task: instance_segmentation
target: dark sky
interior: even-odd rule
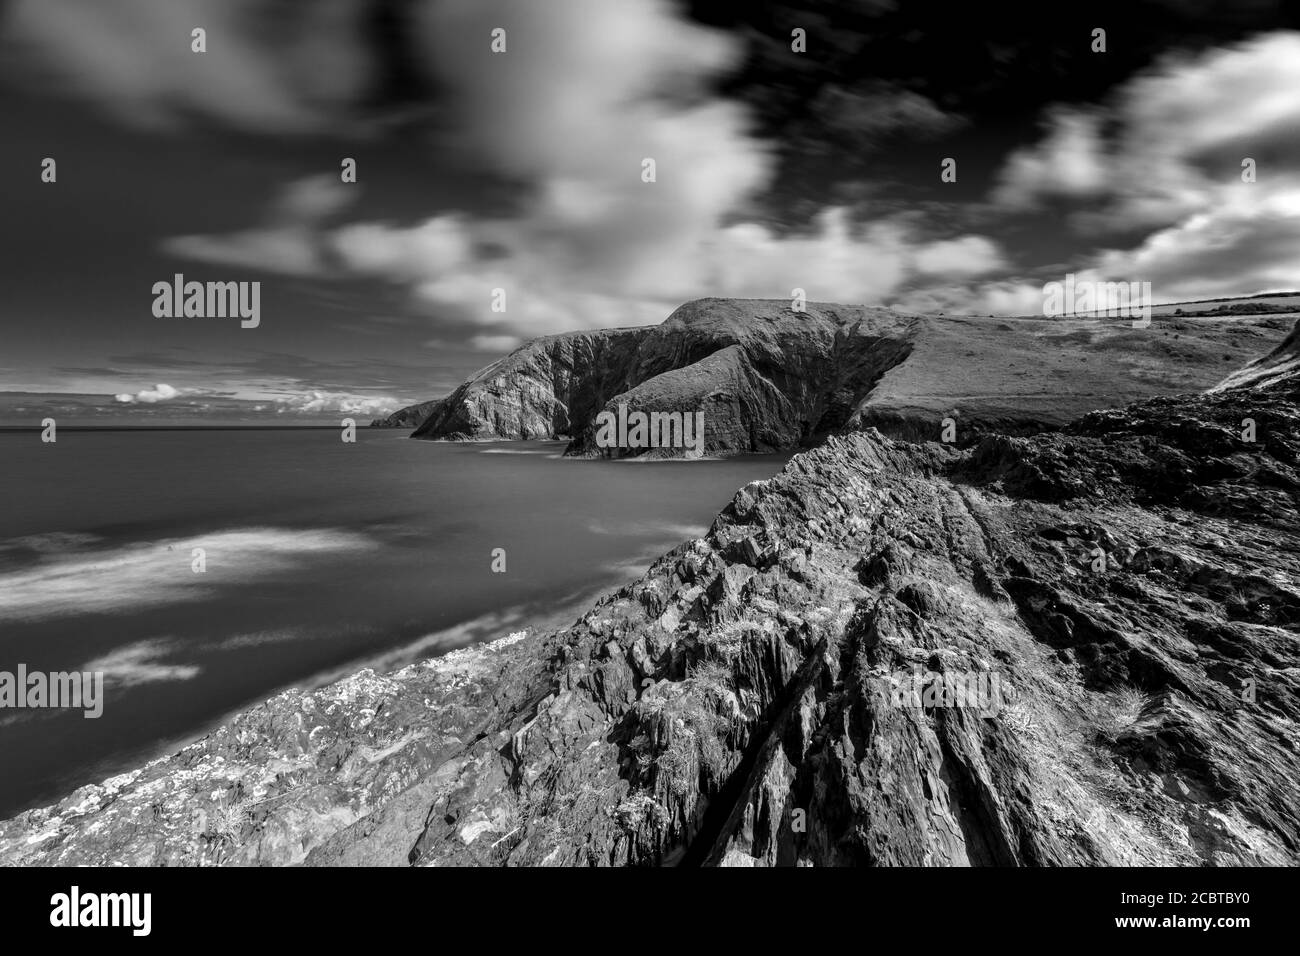
[[[68,422],[359,421],[442,393],[530,336],[573,329],[660,322],[680,302],[703,295],[787,297],[799,286],[814,300],[864,302],[920,311],[1030,314],[1040,308],[1043,284],[1070,272],[1118,281],[1150,281],[1157,302],[1300,287],[1300,35],[1295,13],[1274,0],[966,4],[859,0],[759,3],[752,0],[156,0],[14,0],[0,13],[1,235],[0,424],[30,424],[51,413]],[[251,330],[226,317],[155,318],[151,286],[180,272],[187,280],[261,282],[261,324]],[[358,183],[339,182],[341,158],[357,159]],[[957,159],[957,182],[939,181],[943,158]],[[1257,181],[1241,182],[1242,158],[1257,160]],[[43,158],[57,160],[57,182],[41,182]],[[207,52],[191,51],[192,28],[206,29]],[[807,52],[791,51],[793,29],[807,31]],[[641,181],[643,158],[656,160],[656,182]],[[1106,52],[1091,50],[1095,27],[1106,29]],[[490,49],[496,27],[506,29],[506,52]],[[506,311],[491,310],[496,288],[506,290]]]

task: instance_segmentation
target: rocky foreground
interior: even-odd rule
[[[512,637],[379,676],[367,671],[311,694],[283,693],[181,752],[0,825],[0,859],[12,864],[773,865],[1296,865],[1300,855],[1300,330],[1271,355],[1210,393],[1161,398],[1088,415],[1058,432],[1028,437],[987,435],[967,449],[895,441],[869,428],[795,457],[778,477],[743,488],[706,535],[661,558],[641,580],[602,600],[566,631]],[[930,690],[996,675],[1000,698],[986,707]],[[903,692],[915,674],[928,690],[920,699]]]
[[[1123,404],[1157,395],[1205,389],[1281,341],[1294,320],[1267,315],[1232,318],[1162,317],[1144,330],[1118,318],[1010,318],[908,315],[884,309],[813,303],[796,313],[789,301],[706,299],[684,304],[659,326],[554,335],[536,339],[477,373],[445,399],[406,408],[375,425],[414,428],[413,438],[455,440],[569,438],[569,455],[590,456],[610,453],[596,446],[596,416],[624,405],[630,411],[704,413],[706,454],[723,455],[790,450],[811,446],[828,435],[874,427],[890,437],[937,441],[946,417],[955,421],[957,444],[966,446],[985,433],[1026,434],[1057,428],[1096,408]],[[648,453],[625,448],[618,454]]]

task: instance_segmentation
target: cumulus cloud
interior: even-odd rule
[[[224,398],[221,406],[228,411],[246,410],[257,412],[274,410],[275,414],[311,416],[340,414],[377,417],[389,414],[405,404],[393,396],[365,394],[302,386],[285,386],[279,383],[249,386],[254,393],[268,396],[270,400],[254,402],[248,399]],[[196,388],[180,388],[163,383],[133,392],[123,392],[113,396],[116,405],[154,406],[206,393]]]
[[[1281,151],[1283,162],[1256,184],[1266,189],[1280,171],[1292,186],[1298,165],[1293,149],[1284,149],[1300,126],[1300,101],[1293,92],[1300,86],[1300,32],[1278,31],[1229,47],[1210,50],[1195,56],[1171,55],[1117,90],[1108,107],[1085,111],[1072,107],[1058,107],[1047,117],[1048,134],[1038,145],[1012,154],[1001,173],[995,201],[1027,204],[1049,195],[1102,196],[1106,206],[1091,218],[1093,225],[1121,230],[1138,226],[1167,226],[1222,200],[1240,180],[1242,158]]]
[[[1219,209],[1190,217],[1182,223],[1153,233],[1133,250],[1104,250],[1095,258],[1095,272],[1104,277],[1127,277],[1152,283],[1153,297],[1158,301],[1176,301],[1253,292],[1293,290],[1300,285],[1300,188],[1286,194],[1272,193],[1266,203],[1245,203],[1242,208]]]
[[[433,217],[413,227],[402,228],[382,223],[355,223],[339,228],[332,236],[333,249],[356,274],[377,276],[398,281],[412,281],[438,274],[450,274],[470,264],[473,258],[473,241],[463,217],[455,213]]]
[[[683,300],[706,295],[788,297],[796,287],[821,300],[880,301],[915,275],[946,271],[955,276],[985,275],[1002,265],[1002,253],[990,238],[970,235],[931,243],[914,227],[888,217],[860,224],[846,207],[825,208],[805,229],[792,234],[756,220],[754,203],[772,183],[776,167],[768,144],[754,136],[747,107],[712,94],[711,84],[738,63],[742,51],[737,37],[689,23],[671,0],[550,0],[544,5],[513,0],[443,0],[412,5],[412,35],[452,103],[437,155],[523,186],[514,209],[490,215],[448,210],[413,223],[361,221],[330,227],[326,221],[342,209],[325,183],[290,185],[262,226],[223,236],[184,236],[166,242],[168,253],[201,260],[319,277],[346,275],[384,280],[409,289],[412,302],[482,327],[469,345],[482,350],[511,347],[522,337],[573,329],[656,323]],[[938,133],[957,123],[922,97],[869,83],[839,97],[873,138],[910,126]],[[493,54],[487,39],[498,25],[507,29],[507,53]],[[643,181],[644,160],[655,162],[655,181]],[[498,289],[505,294],[505,312],[494,311]]]
[[[114,396],[116,402],[126,404],[140,403],[147,404],[154,404],[171,400],[181,396],[183,391],[165,383],[160,383],[154,386],[145,388],[135,393],[119,393]]]
[[[392,396],[365,396],[348,393],[313,389],[299,395],[278,399],[276,403],[276,414],[309,414],[336,413],[369,417],[377,417],[390,414],[402,404]]]
[[[932,273],[958,277],[988,274],[1006,266],[999,244],[984,235],[968,235],[949,240],[926,241],[910,223],[890,218],[856,225],[847,207],[829,207],[817,215],[808,230],[787,234],[756,222],[715,223],[712,228],[680,239],[691,255],[676,272],[665,268],[663,259],[649,253],[619,273],[592,269],[578,257],[555,256],[560,240],[541,250],[518,238],[527,234],[528,222],[480,221],[444,216],[404,230],[371,224],[346,227],[334,237],[343,260],[357,270],[412,284],[415,297],[430,304],[457,307],[478,320],[532,335],[558,330],[658,323],[681,301],[709,295],[784,298],[798,287],[813,299],[876,303],[912,278]],[[506,349],[518,344],[519,335],[479,334],[470,344],[483,350]],[[507,253],[477,260],[471,251],[484,242]],[[506,312],[491,313],[493,294],[498,288],[506,293]],[[568,257],[569,268],[557,268]]]
[[[688,25],[668,0],[555,0],[544,5],[505,0],[447,0],[424,6],[422,26],[434,68],[455,97],[460,148],[496,174],[531,184],[528,198],[509,218],[474,222],[475,239],[505,253],[468,269],[478,277],[451,289],[436,271],[422,293],[446,301],[462,289],[482,311],[489,305],[484,285],[516,288],[524,326],[530,331],[573,312],[574,292],[662,302],[679,300],[699,285],[698,247],[767,181],[772,169],[764,145],[749,136],[747,115],[742,106],[706,95],[706,84],[738,61],[739,45],[723,33]],[[487,36],[499,24],[508,25],[509,53],[500,56],[460,40],[463,34]],[[656,162],[656,182],[642,182],[644,159]],[[609,320],[609,314],[569,318],[567,325]]]
[[[787,297],[798,287],[814,300],[837,299],[856,302],[872,301],[896,287],[906,275],[906,242],[902,225],[882,222],[855,229],[845,208],[831,208],[818,215],[813,232],[800,236],[781,236],[766,227],[749,222],[726,227],[705,247],[703,260],[707,279],[696,294],[705,294],[703,289],[712,288],[725,295]]]
[[[1088,207],[1070,216],[1070,223],[1086,234],[1147,232],[1136,248],[1103,248],[1078,266],[1115,281],[1150,281],[1157,301],[1270,291],[1300,285],[1300,163],[1293,146],[1300,119],[1300,32],[1278,31],[1226,48],[1170,57],[1120,88],[1107,109],[1088,113],[1062,108],[1049,117],[1049,135],[1033,148],[1012,155],[1003,170],[993,201],[1016,207],[1031,206],[1050,195],[1088,199]],[[1259,163],[1255,182],[1242,182],[1242,161],[1249,157]]]
[[[362,223],[336,232],[333,247],[349,269],[410,284],[418,300],[458,310],[492,329],[473,340],[476,347],[507,346],[522,336],[579,328],[656,323],[683,300],[708,295],[787,297],[798,287],[814,298],[877,302],[917,272],[949,267],[958,275],[984,274],[998,268],[1003,258],[993,240],[975,235],[932,244],[901,222],[885,219],[859,224],[845,207],[825,208],[806,229],[792,235],[754,220],[754,202],[771,184],[776,171],[769,145],[753,136],[745,107],[710,94],[710,83],[739,62],[737,38],[687,23],[669,0],[553,0],[543,6],[510,0],[448,0],[420,7],[431,63],[458,104],[456,149],[484,168],[531,186],[526,198],[513,213],[493,218],[446,214],[406,228]],[[878,136],[910,124],[939,132],[957,123],[921,97],[899,98],[899,90],[869,88],[851,93],[855,113]],[[508,53],[499,56],[459,39],[465,35],[486,35],[498,24],[508,28]],[[507,292],[506,312],[491,312],[494,289]],[[641,178],[645,158],[655,160],[655,182]]]
[[[996,243],[982,235],[967,235],[955,239],[935,241],[921,246],[914,254],[915,269],[923,274],[960,277],[977,275],[1000,271],[1006,267],[1002,252]]]
[[[756,204],[777,184],[773,144],[756,137],[746,105],[716,95],[717,81],[742,62],[741,39],[688,21],[673,0],[413,0],[404,7],[403,41],[442,94],[429,181],[450,161],[514,186],[515,204],[503,211],[439,210],[414,220],[337,222],[355,191],[328,174],[288,185],[261,224],[231,234],[176,236],[163,247],[176,256],[302,276],[355,276],[392,282],[441,317],[451,310],[476,327],[472,348],[506,348],[520,337],[569,329],[657,322],[680,301],[703,295],[785,297],[796,287],[822,300],[925,303],[937,310],[1016,311],[1041,284],[1020,278],[993,235],[1007,213],[1031,211],[1048,199],[1077,205],[1065,222],[1100,247],[1106,235],[1147,235],[1133,248],[1098,248],[1073,265],[1124,279],[1150,279],[1168,295],[1218,294],[1297,284],[1292,205],[1300,174],[1290,136],[1300,123],[1300,33],[1275,31],[1226,48],[1165,57],[1097,106],[1059,106],[1045,113],[1042,141],[1007,158],[984,212],[973,211],[956,234],[878,211],[868,220],[834,205],[791,234],[762,219]],[[122,0],[111,7],[79,0],[16,0],[7,16],[11,45],[41,58],[62,80],[134,123],[173,125],[196,115],[258,133],[341,131],[385,67],[361,26],[363,0],[278,4],[257,0]],[[919,136],[949,133],[963,122],[917,92],[869,78],[823,88],[808,106],[836,142],[874,144],[900,130]],[[208,28],[209,53],[190,53],[189,29]],[[1260,159],[1258,183],[1240,183],[1240,159]],[[487,39],[496,27],[506,28],[508,52],[495,55]],[[641,181],[645,158],[656,161],[656,182]],[[506,292],[507,312],[491,311],[496,288]],[[1000,219],[983,229],[977,217],[991,213]],[[300,404],[336,401],[325,392]]]
[[[1047,134],[1037,145],[1013,152],[1000,172],[993,199],[999,206],[1030,207],[1046,196],[1085,197],[1104,192],[1108,184],[1108,162],[1101,137],[1102,115],[1097,111],[1062,108],[1049,116],[1046,122]]]

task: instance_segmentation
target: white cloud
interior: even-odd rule
[[[135,393],[119,393],[114,396],[116,402],[126,404],[138,403],[151,404],[168,401],[182,395],[183,391],[165,383],[160,383],[152,387],[147,387]]]
[[[917,271],[924,274],[944,276],[972,276],[999,271],[1007,267],[1002,254],[996,243],[984,236],[968,235],[954,239],[937,241],[924,245],[915,252],[914,263]]]
[[[896,217],[855,224],[847,209],[828,208],[801,234],[785,235],[755,219],[753,204],[776,174],[770,144],[755,138],[746,106],[714,95],[713,83],[743,55],[738,37],[689,23],[672,0],[413,0],[408,12],[413,53],[446,93],[435,154],[519,185],[523,198],[512,212],[488,216],[445,212],[413,225],[375,222],[330,226],[356,187],[341,187],[334,173],[289,186],[262,225],[223,236],[181,235],[164,246],[176,256],[302,276],[357,275],[406,285],[416,302],[455,310],[481,326],[476,348],[566,329],[658,322],[681,301],[703,295],[786,296],[797,286],[818,300],[909,301],[979,311],[1015,311],[1036,285],[1011,276],[980,284],[968,280],[1009,270],[1001,249],[985,235],[932,240]],[[1144,230],[1150,235],[1132,249],[1106,249],[1075,264],[1075,272],[1117,270],[1111,279],[1149,280],[1176,295],[1220,294],[1299,284],[1291,211],[1300,183],[1292,136],[1300,121],[1300,33],[1277,31],[1225,48],[1171,56],[1134,78],[1099,107],[1060,106],[1046,113],[1043,141],[1008,158],[993,192],[994,212],[1023,211],[1048,198],[1085,205],[1066,222],[1092,236]],[[4,16],[11,44],[133,123],[173,126],[192,114],[258,132],[281,134],[343,129],[382,67],[363,44],[362,0],[323,0],[279,8],[254,0],[119,0],[110,6],[74,0],[16,0]],[[926,102],[853,93],[829,97],[829,108],[870,126],[930,115]],[[196,24],[208,28],[209,53],[190,53],[188,32]],[[1240,159],[1248,154],[1261,160],[1258,183],[1240,183]],[[508,53],[492,54],[487,38],[498,25],[508,31]],[[492,289],[508,290],[508,312],[491,313]],[[641,162],[656,160],[657,183],[641,182]]]
[[[744,223],[726,227],[702,250],[703,280],[692,296],[713,294],[788,298],[796,287],[803,289],[810,300],[860,302],[875,301],[895,288],[907,275],[906,240],[902,226],[882,222],[855,230],[845,209],[834,208],[823,211],[815,223],[815,231],[805,236],[780,236],[760,224]]]
[[[658,323],[682,301],[702,296],[788,297],[796,286],[817,300],[880,301],[918,270],[948,269],[960,275],[984,274],[1000,267],[1003,258],[993,241],[978,235],[927,244],[899,221],[883,220],[856,226],[847,208],[826,208],[802,234],[787,235],[752,220],[749,204],[769,185],[776,169],[767,144],[753,137],[746,108],[707,93],[709,82],[736,63],[741,50],[734,37],[688,24],[669,0],[552,0],[544,5],[507,0],[446,0],[421,8],[430,61],[459,104],[457,150],[488,170],[532,184],[530,195],[512,215],[488,218],[446,215],[403,229],[373,223],[338,230],[332,245],[351,270],[410,284],[418,300],[458,310],[493,330],[476,338],[477,347],[507,344],[497,328],[527,336],[570,329]],[[463,41],[464,34],[487,36],[495,25],[507,28],[508,51],[499,55]],[[492,313],[492,292],[506,289],[507,311]],[[642,160],[655,160],[656,182],[642,181]]]
[[[1047,115],[1048,134],[1038,145],[1012,154],[1001,172],[994,200],[1013,205],[1031,204],[1044,196],[1104,197],[1107,203],[1092,221],[1118,230],[1143,225],[1164,226],[1209,208],[1240,180],[1241,160],[1260,149],[1289,143],[1300,123],[1300,32],[1278,31],[1229,47],[1210,50],[1196,56],[1176,55],[1168,57],[1118,90],[1108,108],[1084,111],[1074,107],[1057,107]],[[1256,184],[1268,189],[1269,176]],[[1284,173],[1289,182],[1295,171],[1294,167]],[[1106,127],[1114,129],[1110,137],[1102,137]]]
[[[1274,193],[1263,203],[1224,208],[1192,216],[1177,225],[1153,233],[1132,250],[1106,250],[1097,256],[1094,269],[1103,277],[1152,282],[1153,298],[1159,303],[1267,291],[1292,290],[1300,285],[1300,206],[1286,207],[1287,194]],[[1288,194],[1292,204],[1300,199],[1300,189]]]
[[[361,221],[329,229],[323,221],[340,208],[329,198],[283,196],[266,225],[225,236],[187,236],[168,241],[167,251],[212,262],[276,270],[295,275],[348,275],[377,278],[408,287],[413,300],[483,326],[471,345],[488,351],[534,335],[574,329],[658,323],[682,301],[701,296],[787,297],[798,287],[814,299],[877,303],[920,271],[963,276],[987,274],[1003,264],[998,246],[980,235],[927,243],[899,219],[855,225],[847,208],[826,208],[802,234],[783,234],[752,219],[751,202],[769,185],[776,169],[767,144],[752,136],[747,108],[709,93],[710,83],[737,63],[742,50],[736,37],[688,23],[670,0],[550,0],[544,5],[513,0],[443,0],[414,7],[414,34],[456,108],[439,155],[527,186],[514,211],[487,217],[447,211],[412,225]],[[507,53],[493,55],[487,39],[497,25],[507,29]],[[496,288],[506,290],[506,312],[491,311]],[[656,182],[642,181],[642,162],[655,160]]]
[[[1049,118],[1049,135],[1034,148],[1014,154],[1003,170],[993,200],[1015,207],[1031,206],[1046,196],[1068,196],[1088,202],[1067,220],[1078,230],[1094,235],[1142,230],[1148,234],[1135,248],[1106,248],[1076,265],[1076,274],[1089,270],[1111,281],[1150,281],[1157,302],[1300,287],[1300,158],[1294,152],[1295,132],[1300,126],[1300,33],[1280,30],[1229,47],[1169,57],[1121,88],[1106,109],[1090,113],[1060,107]],[[1242,160],[1249,157],[1258,161],[1256,182],[1242,182]]]
[[[1064,107],[1049,117],[1047,137],[1033,147],[1017,151],[1010,156],[1001,172],[993,200],[1000,205],[1015,207],[1032,205],[1042,196],[1086,197],[1104,191],[1108,182],[1107,160],[1101,138],[1101,114]]]
[[[701,286],[700,246],[767,181],[772,169],[764,146],[748,135],[748,116],[741,106],[705,95],[705,84],[737,61],[740,46],[727,35],[687,24],[668,0],[552,0],[544,5],[506,0],[449,0],[423,7],[422,29],[433,65],[457,103],[458,151],[492,172],[531,184],[530,196],[512,216],[460,224],[478,244],[493,246],[503,254],[455,270],[427,267],[419,289],[423,299],[459,303],[485,322],[502,318],[489,312],[492,287],[510,291],[509,322],[524,333],[622,323],[653,301],[660,320],[665,306],[697,293]],[[486,36],[499,24],[508,30],[508,52],[500,55],[462,41],[465,34]],[[657,182],[642,182],[642,161],[650,157],[657,165]]]
[[[180,648],[177,642],[161,639],[153,639],[136,642],[119,648],[85,663],[78,669],[83,672],[104,672],[106,682],[122,687],[129,687],[147,683],[191,680],[199,674],[200,668],[196,665],[165,663],[160,660],[177,652]]]
[[[336,252],[353,271],[362,275],[375,275],[398,281],[411,281],[434,274],[448,274],[467,265],[473,259],[472,239],[462,216],[449,214],[432,218],[414,227],[402,228],[380,223],[357,223],[341,227],[332,235],[332,243]]]
[[[392,396],[365,396],[348,393],[313,389],[298,395],[277,399],[277,413],[307,414],[336,413],[348,415],[358,415],[370,418],[389,415],[403,404]]]

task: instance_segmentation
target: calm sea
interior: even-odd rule
[[[310,687],[365,666],[389,667],[534,625],[568,623],[590,597],[635,577],[659,554],[702,532],[740,486],[778,472],[786,455],[696,462],[623,462],[562,459],[562,443],[443,444],[408,440],[405,431],[361,430],[355,444],[343,443],[337,430],[64,432],[47,445],[34,433],[0,433],[0,671],[103,671],[106,679],[103,717],[85,720],[80,711],[0,709],[0,818],[62,797],[76,787],[118,773],[204,733],[231,713],[289,686]],[[493,572],[494,549],[504,550],[505,573]]]

